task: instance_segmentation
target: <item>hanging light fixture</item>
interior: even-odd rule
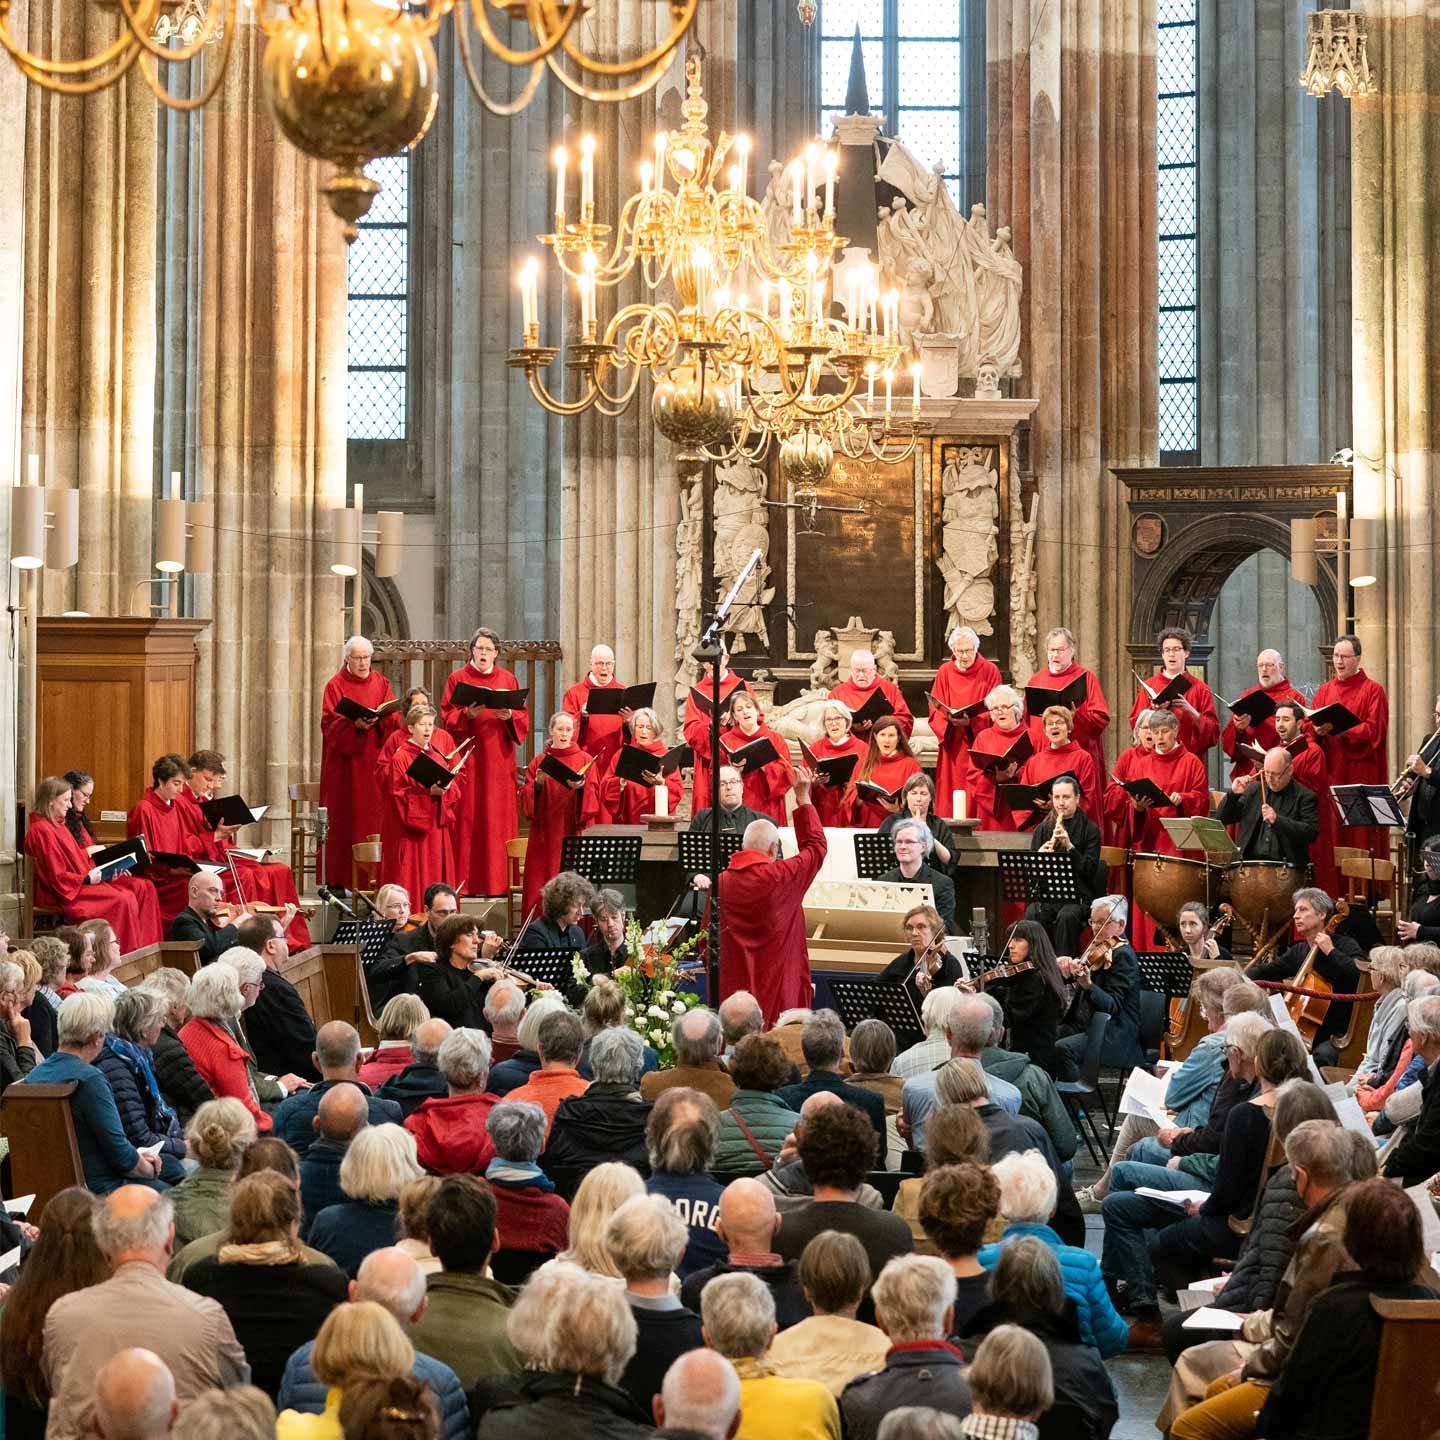
[[[284,136],[304,154],[334,165],[336,173],[321,187],[351,241],[380,186],[363,173],[369,161],[408,150],[425,137],[438,106],[435,37],[448,16],[454,15],[456,47],[471,90],[482,105],[498,115],[514,115],[528,105],[547,70],[581,99],[615,104],[644,94],[657,85],[695,19],[701,0],[652,0],[668,13],[668,30],[660,44],[640,55],[612,62],[583,50],[575,27],[587,14],[603,24],[605,12],[623,0],[300,0],[290,0],[280,15],[266,18],[256,4],[255,23],[268,38],[261,65],[266,98]],[[115,14],[119,31],[111,41],[78,61],[50,58],[26,49],[11,30],[12,0],[0,0],[0,43],[27,80],[55,93],[84,96],[112,86],[136,68],[162,105],[191,112],[209,104],[223,80],[235,41],[237,0],[94,0],[95,8]],[[479,70],[486,54],[528,73],[513,101],[496,101],[482,85]],[[190,98],[174,96],[162,80],[159,68],[188,64],[207,50],[204,81]],[[496,33],[495,18],[529,27],[528,44],[512,48]],[[481,41],[477,58],[472,27]]]
[[[1301,85],[1311,95],[1320,99],[1333,87],[1346,99],[1373,94],[1376,88],[1368,61],[1367,34],[1364,16],[1353,10],[1320,9],[1309,13],[1307,27],[1307,58],[1305,67],[1298,78]]]

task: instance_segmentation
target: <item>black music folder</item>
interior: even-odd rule
[[[589,715],[619,715],[623,709],[639,710],[653,707],[657,685],[656,681],[622,687],[591,687],[586,698],[585,707]]]
[[[781,758],[769,736],[762,735],[746,744],[733,748],[722,743],[722,747],[730,763],[740,770],[742,774],[761,768],[765,765]]]
[[[594,763],[593,759],[588,759],[580,769],[573,768],[550,752],[546,752],[540,762],[538,768],[540,772],[568,786],[572,785],[577,781],[582,781]]]
[[[199,801],[199,807],[212,831],[222,826],[239,827],[258,822],[267,812],[268,806],[251,807],[237,794]]]
[[[459,681],[452,692],[449,703],[454,707],[463,708],[474,706],[484,709],[505,710],[522,708],[529,692],[527,688],[498,688],[472,685]]]
[[[1134,800],[1148,800],[1156,805],[1169,806],[1173,804],[1169,796],[1150,777],[1141,777],[1121,782],[1123,788]]]
[[[952,721],[972,720],[985,713],[987,706],[983,698],[967,706],[955,707],[949,705],[933,693],[929,691],[926,698],[932,706],[941,711]]]
[[[800,748],[804,761],[821,783],[834,788],[843,789],[849,782],[862,757],[856,754],[852,754],[822,759],[818,758],[807,744],[801,740]]]
[[[895,804],[900,802],[904,789],[904,785],[891,792],[883,786],[868,780],[861,780],[856,783],[856,792],[864,799],[877,802]]]
[[[1329,738],[1333,738],[1363,723],[1361,718],[1340,702],[1335,702],[1315,709],[1305,709],[1304,714],[1313,726],[1329,725]]]
[[[877,682],[862,706],[852,712],[852,723],[869,725],[891,714],[893,706]]]
[[[1258,689],[1231,701],[1225,701],[1226,706],[1232,713],[1246,716],[1252,724],[1258,724],[1272,717],[1276,709],[1276,703],[1266,691]]]
[[[1048,808],[1051,800],[1051,787],[1055,779],[1075,778],[1069,771],[1033,785],[1021,783],[1002,783],[999,787],[1000,796],[1005,806],[1011,810],[1028,810],[1038,812]]]
[[[347,696],[342,696],[336,704],[336,712],[353,721],[376,721],[401,709],[403,701],[399,699],[393,699],[376,708],[367,707]]]
[[[1194,683],[1194,678],[1186,671],[1182,670],[1179,674],[1171,678],[1157,691],[1136,673],[1135,678],[1150,700],[1153,707],[1166,705],[1187,693]]]
[[[1047,707],[1060,706],[1073,710],[1085,701],[1088,691],[1088,677],[1082,673],[1064,687],[1052,688],[1032,683],[1026,686],[1024,692],[1027,711],[1032,716],[1039,717]]]
[[[447,789],[457,777],[458,771],[452,770],[434,755],[427,751],[422,751],[416,755],[407,768],[407,776],[428,790],[433,784]]]
[[[661,754],[655,754],[634,745],[625,745],[620,752],[613,772],[620,778],[644,784],[650,783],[644,779],[646,774],[658,772],[665,776],[693,763],[693,752],[690,746],[681,744]]]
[[[970,750],[971,763],[984,770],[993,771],[1005,768],[1011,764],[1021,765],[1035,753],[1029,729],[1023,726],[1016,731],[1008,734],[994,727],[982,731],[972,744]]]

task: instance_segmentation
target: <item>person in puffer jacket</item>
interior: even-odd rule
[[[768,1035],[757,1035],[743,1037],[732,1053],[728,1067],[737,1088],[729,1106],[720,1111],[720,1132],[712,1171],[723,1184],[735,1178],[759,1176],[774,1167],[786,1138],[793,1132],[800,1116],[774,1092],[789,1082],[791,1065],[780,1043]]]
[[[116,999],[113,1032],[108,1035],[95,1064],[110,1086],[126,1137],[137,1149],[160,1144],[160,1179],[173,1186],[184,1178],[185,1139],[178,1118],[163,1097],[151,1062],[151,1049],[164,1023],[166,1005],[160,994],[133,988]]]
[[[350,1301],[374,1301],[389,1311],[407,1332],[410,1325],[419,1319],[427,1306],[425,1278],[414,1258],[401,1249],[392,1247],[374,1251],[362,1262],[356,1279],[350,1282]],[[468,1400],[454,1370],[417,1349],[413,1375],[429,1387],[439,1412],[441,1440],[468,1440],[472,1432]],[[311,1364],[313,1340],[299,1347],[288,1360],[277,1397],[277,1408],[318,1415],[324,1413],[328,1387],[316,1377]]]
[[[208,1084],[200,1074],[178,1033],[190,1017],[185,1003],[190,980],[183,972],[171,967],[164,967],[151,973],[140,988],[161,994],[166,1003],[165,1021],[151,1052],[151,1063],[162,1094],[177,1116],[182,1130],[201,1106],[216,1097]]]

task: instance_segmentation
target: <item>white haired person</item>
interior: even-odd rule
[[[583,679],[567,689],[562,697],[561,708],[576,718],[577,739],[602,767],[606,766],[627,742],[638,716],[648,712],[623,705],[624,687],[617,678],[614,649],[600,642],[590,652],[588,672]],[[592,705],[592,696],[596,690],[616,692],[602,697]]]
[[[374,646],[366,637],[355,635],[345,641],[342,666],[326,684],[322,695],[320,804],[327,809],[329,826],[324,871],[331,877],[347,877],[351,871],[353,845],[381,831],[384,809],[379,777],[379,752],[390,727],[377,712],[396,700],[389,681],[373,667]]]
[[[1037,749],[1044,743],[1038,719],[1048,703],[1060,703],[1074,711],[1075,719],[1072,739],[1091,755],[1098,775],[1107,774],[1102,742],[1110,721],[1109,707],[1096,674],[1077,662],[1075,636],[1064,626],[1050,629],[1045,638],[1046,665],[1028,679],[1025,688],[1032,715],[1031,726]]]
[[[824,703],[821,713],[822,733],[810,750],[820,765],[811,799],[826,827],[848,827],[852,824],[853,798],[848,782],[864,759],[868,748],[866,743],[852,733],[852,715],[848,707],[839,701],[832,699]],[[849,765],[826,769],[826,762],[846,761],[848,756]]]
[[[665,788],[668,814],[676,814],[683,795],[683,779],[679,765],[664,774],[658,761],[668,750],[658,713],[652,708],[642,707],[631,714],[628,724],[628,736],[622,734],[623,744],[617,743],[605,754],[597,755],[597,763],[604,766],[600,789],[600,817],[608,823],[641,824],[646,815],[657,811],[657,788]],[[656,758],[653,765],[631,753],[637,751]],[[588,737],[593,731],[593,721],[584,734]]]
[[[975,630],[967,626],[953,626],[947,638],[951,659],[942,663],[929,690],[929,723],[938,743],[936,772],[937,806],[939,814],[951,819],[956,818],[955,791],[964,791],[969,764],[968,756],[971,741],[990,721],[983,703],[990,692],[1003,681],[998,667],[980,654],[980,639]]]
[[[315,1216],[307,1239],[313,1248],[330,1256],[353,1279],[365,1257],[374,1250],[391,1246],[396,1238],[400,1194],[408,1184],[423,1174],[417,1159],[414,1137],[398,1125],[386,1123],[363,1128],[349,1144],[339,1170],[340,1184],[347,1200],[327,1207]]]
[[[851,652],[848,661],[848,678],[831,689],[828,699],[844,704],[856,718],[854,728],[859,738],[868,739],[871,725],[881,716],[892,715],[897,719],[907,740],[913,731],[914,717],[897,685],[879,676],[876,656],[869,648],[860,648]]]
[[[1012,686],[1002,684],[994,687],[984,698],[989,723],[975,738],[970,747],[963,787],[966,791],[968,812],[979,821],[979,829],[984,832],[1013,832],[1019,829],[1018,818],[1004,802],[999,786],[1018,780],[1020,768],[1036,747],[1025,725],[1025,696]]]

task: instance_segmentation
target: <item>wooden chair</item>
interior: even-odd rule
[[[19,1195],[33,1193],[36,1197],[27,1219],[38,1224],[48,1200],[65,1188],[86,1185],[70,1103],[77,1086],[73,1081],[55,1084],[13,1082],[0,1097],[0,1130],[9,1142],[12,1193]]]
[[[1368,1440],[1391,1440],[1405,1436],[1419,1437],[1433,1433],[1435,1404],[1434,1358],[1440,1346],[1440,1301],[1384,1299],[1373,1295],[1369,1303],[1382,1320],[1381,1343],[1372,1396]]]
[[[514,936],[520,922],[524,875],[524,863],[529,838],[521,836],[506,842],[507,868],[506,914],[508,935]]]
[[[1338,866],[1347,860],[1356,859],[1368,859],[1370,853],[1362,847],[1346,846],[1333,846],[1332,854]]]
[[[1337,1068],[1353,1073],[1364,1056],[1376,1000],[1352,1002],[1349,1022],[1346,1031],[1335,1041],[1337,1053]]]
[[[1369,906],[1378,924],[1386,909],[1381,903],[1387,901],[1391,935],[1394,939],[1394,922],[1398,913],[1396,866],[1393,861],[1374,859],[1366,852],[1361,851],[1359,856],[1343,859],[1338,867],[1345,884],[1345,898],[1352,904],[1363,901]]]
[[[365,894],[373,901],[378,890],[381,859],[381,844],[379,835],[370,835],[364,841],[355,843],[352,847],[351,891]]]
[[[318,884],[318,872],[315,853],[310,841],[320,797],[320,782],[302,782],[289,785],[290,815],[290,838],[289,843],[290,863],[299,894],[305,893],[307,875],[315,878]]]

